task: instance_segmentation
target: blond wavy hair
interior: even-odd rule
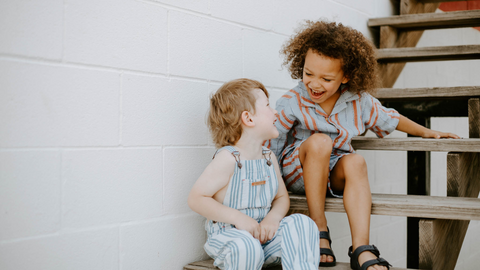
[[[257,99],[253,91],[255,89],[259,89],[263,91],[268,99],[269,95],[268,92],[263,84],[255,80],[243,78],[241,78],[224,83],[210,98],[210,108],[208,114],[207,124],[216,147],[220,148],[229,145],[236,145],[242,134],[241,115],[245,110],[255,114],[255,105]]]

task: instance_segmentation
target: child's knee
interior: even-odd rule
[[[264,252],[262,246],[258,240],[252,237],[242,237],[236,239],[232,241],[231,248],[232,253],[239,258],[245,258],[246,262],[250,262],[252,265],[250,266],[256,266],[259,264],[263,264],[264,260]],[[251,268],[254,269],[256,268]]]
[[[316,154],[326,154],[330,155],[331,152],[333,148],[333,142],[331,138],[328,135],[320,133],[317,133],[312,135],[302,144],[306,144],[307,148],[306,147],[306,152],[308,152]]]
[[[351,168],[355,168],[355,170],[361,169],[366,171],[367,169],[367,165],[365,160],[364,157],[358,154],[349,154],[349,155],[342,157],[344,158],[346,163],[347,163],[347,166]]]
[[[305,215],[301,214],[293,214],[291,215],[286,217],[281,221],[286,223],[286,226],[295,230],[299,227],[303,228],[308,234],[312,234],[315,236],[319,234],[318,232],[318,228],[315,222],[309,217]]]

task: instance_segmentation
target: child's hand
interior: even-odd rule
[[[263,244],[272,239],[277,231],[279,226],[279,222],[270,220],[267,216],[260,224],[260,230],[261,232],[259,241]]]
[[[234,224],[236,228],[240,230],[244,230],[250,233],[254,238],[259,240],[260,242],[260,234],[261,234],[260,230],[260,226],[258,222],[254,219],[250,217],[245,215]]]
[[[426,138],[436,138],[434,139],[447,138],[459,139],[461,138],[457,135],[456,134],[443,132],[432,130],[429,129],[429,130],[425,132],[425,134],[421,137]]]

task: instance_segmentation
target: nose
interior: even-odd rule
[[[313,79],[315,80],[311,80],[309,84],[309,87],[312,88],[317,89],[321,88],[321,82],[320,84],[319,80]]]

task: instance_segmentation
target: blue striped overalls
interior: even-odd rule
[[[272,239],[263,245],[248,232],[236,229],[234,225],[208,220],[205,227],[208,235],[204,248],[208,255],[215,260],[214,265],[222,269],[256,269],[260,269],[264,266],[270,266],[282,264],[283,269],[318,269],[319,261],[319,233],[316,224],[308,216],[297,214],[285,217],[281,220],[279,228]],[[241,160],[239,152],[233,146],[226,146],[216,151],[228,150],[237,160],[233,175],[228,185],[223,204],[227,206],[238,210],[256,220],[260,223],[270,210],[272,202],[277,193],[278,187],[278,182],[274,168],[269,161],[270,150],[264,147],[263,152],[265,159],[251,160]]]

